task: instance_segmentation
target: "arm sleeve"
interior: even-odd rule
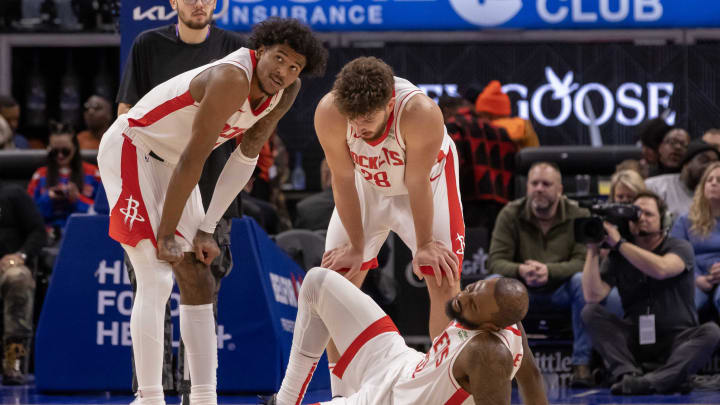
[[[516,249],[516,238],[513,237],[512,220],[511,215],[509,210],[503,209],[498,216],[492,235],[489,257],[489,270],[493,273],[508,277],[518,278],[518,267],[520,263],[513,262]]]
[[[223,215],[231,203],[245,186],[252,175],[256,166],[258,158],[248,158],[243,154],[239,145],[238,145],[227,161],[219,177],[209,206],[204,219],[199,228],[201,230],[208,233],[213,234],[218,221]]]
[[[21,249],[25,253],[29,256],[36,257],[39,253],[41,248],[45,246],[46,242],[46,234],[43,219],[32,200],[28,195],[19,190],[14,200],[16,205],[15,209],[19,216],[18,221],[21,225],[23,229],[23,233],[26,237]]]

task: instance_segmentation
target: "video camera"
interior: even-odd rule
[[[585,218],[576,218],[574,221],[574,227],[575,241],[582,244],[597,243],[602,242],[607,234],[602,223],[606,221],[617,226],[621,235],[628,239],[630,235],[628,222],[633,221],[637,221],[640,217],[641,211],[639,207],[629,204],[612,203],[593,201],[581,201],[579,205],[590,210],[593,216]]]

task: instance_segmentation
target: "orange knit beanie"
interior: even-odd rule
[[[511,106],[509,97],[501,91],[501,85],[499,81],[493,80],[488,84],[477,98],[476,103],[476,112],[485,112],[503,116],[509,116],[511,113]]]

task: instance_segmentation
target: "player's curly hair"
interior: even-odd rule
[[[333,88],[335,104],[341,113],[351,119],[367,115],[384,108],[392,97],[394,86],[393,69],[380,59],[373,57],[360,57],[346,64],[337,75]]]
[[[318,77],[323,75],[326,68],[328,53],[319,39],[315,37],[310,28],[296,19],[288,18],[271,17],[259,23],[254,26],[248,41],[250,49],[256,49],[262,46],[268,47],[279,44],[286,44],[296,52],[302,55],[306,58],[306,64],[302,71],[301,76],[310,76]]]

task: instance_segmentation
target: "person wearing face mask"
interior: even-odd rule
[[[709,360],[720,339],[720,328],[714,321],[699,325],[694,298],[694,258],[692,246],[685,240],[668,237],[661,227],[666,207],[660,197],[650,191],[638,193],[633,202],[641,212],[639,220],[628,223],[632,239],[625,240],[614,225],[604,222],[607,235],[603,241],[614,250],[600,265],[599,258],[599,244],[589,244],[582,274],[582,288],[587,305],[581,313],[596,350],[601,354],[611,376],[611,392],[616,395],[634,395],[683,391],[688,390],[687,380]],[[611,314],[599,304],[609,293],[613,285],[618,288],[624,311],[624,318]]]
[[[99,172],[97,166],[84,162],[81,158],[77,137],[72,126],[63,123],[51,122],[50,128],[47,165],[37,169],[28,185],[27,192],[34,200],[43,216],[52,240],[59,241],[68,218],[72,213],[86,213],[93,204],[100,181]]]
[[[526,197],[511,202],[503,208],[498,216],[492,235],[488,261],[489,270],[496,275],[517,278],[528,287],[531,313],[543,313],[570,309],[574,339],[572,359],[573,373],[571,384],[575,387],[587,387],[593,384],[590,366],[591,344],[580,315],[585,303],[582,293],[580,275],[585,254],[585,246],[575,242],[573,223],[574,219],[588,216],[589,212],[563,196],[562,176],[559,169],[554,163],[538,162],[532,165],[528,173]]]
[[[648,189],[659,195],[667,205],[674,218],[687,214],[692,203],[695,190],[708,164],[720,160],[720,152],[716,147],[701,140],[691,142],[681,162],[681,169],[680,173],[660,175],[646,179],[645,183]]]
[[[292,405],[301,403],[308,383],[328,341],[332,337],[342,355],[332,373],[343,381],[347,389],[322,405],[413,405],[422,404],[493,405],[510,404],[512,380],[516,378],[524,405],[547,405],[548,401],[540,374],[521,323],[528,309],[527,289],[517,280],[506,278],[481,280],[471,284],[444,303],[447,316],[452,320],[436,338],[427,353],[422,353],[408,347],[392,321],[374,301],[337,273],[326,268],[312,268],[306,275],[298,295],[298,310],[289,362],[279,392],[263,402],[268,405]]]

